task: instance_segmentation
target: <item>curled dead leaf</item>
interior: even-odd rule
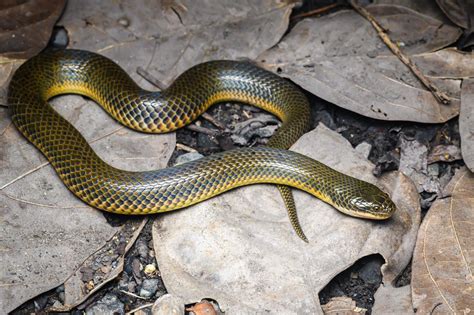
[[[341,315],[360,315],[366,314],[367,310],[363,308],[356,306],[356,302],[349,297],[343,297],[336,297],[332,298],[328,303],[321,306],[325,315],[334,315],[332,314]]]
[[[412,297],[414,308],[421,314],[440,314],[453,313],[466,314],[474,309],[473,289],[474,281],[473,273],[474,267],[474,260],[472,254],[474,250],[474,231],[472,227],[474,220],[474,174],[466,169],[460,169],[448,185],[445,194],[451,197],[436,200],[425,217],[420,228],[414,254],[412,269]]]
[[[186,308],[186,311],[192,312],[196,315],[217,315],[217,313],[213,305],[209,302],[205,300],[202,300],[202,301],[190,307]]]

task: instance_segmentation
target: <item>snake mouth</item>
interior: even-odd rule
[[[365,192],[353,197],[347,202],[347,206],[342,206],[339,210],[349,215],[361,218],[375,220],[385,220],[390,218],[396,210],[396,206],[388,194],[380,190],[377,186],[371,185],[370,189],[367,189]]]

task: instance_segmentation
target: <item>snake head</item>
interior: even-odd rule
[[[349,195],[348,199],[345,201],[340,209],[343,212],[353,216],[369,219],[378,220],[389,219],[396,209],[396,206],[388,194],[384,192],[374,185],[366,182],[359,181],[359,185],[357,187],[356,192],[352,191]]]

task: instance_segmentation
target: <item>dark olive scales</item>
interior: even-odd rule
[[[15,73],[10,84],[8,99],[13,124],[45,155],[68,188],[85,202],[99,209],[116,213],[135,214],[144,214],[176,210],[202,201],[236,187],[257,183],[271,183],[278,184],[289,210],[291,220],[299,236],[306,239],[298,224],[292,196],[288,186],[304,190],[329,203],[341,211],[354,216],[373,219],[386,219],[394,212],[395,207],[389,196],[375,186],[340,173],[320,163],[302,155],[281,149],[287,149],[308,129],[310,113],[307,99],[295,86],[275,75],[246,62],[224,61],[214,61],[200,64],[186,71],[166,90],[159,92],[149,92],[138,87],[120,67],[105,57],[90,52],[74,50],[45,51],[24,63]],[[116,119],[128,127],[145,132],[169,132],[189,124],[213,104],[224,101],[239,101],[257,106],[274,114],[282,120],[283,124],[269,142],[270,147],[232,150],[174,167],[155,171],[143,172],[132,172],[116,169],[100,159],[78,131],[49,105],[47,100],[53,96],[67,93],[78,93],[92,98]]]

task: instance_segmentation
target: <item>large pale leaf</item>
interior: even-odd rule
[[[183,1],[149,1],[143,0],[128,2],[100,1],[91,0],[81,1],[77,0],[68,2],[68,8],[59,23],[68,29],[73,47],[97,51],[117,60],[139,81],[144,81],[136,75],[137,64],[162,81],[168,83],[178,75],[193,65],[209,60],[216,59],[254,58],[263,51],[276,44],[287,29],[288,21],[294,2],[273,0],[261,2],[224,0],[198,1],[189,0]]]
[[[337,105],[366,116],[379,119],[427,122],[443,122],[457,115],[459,110],[460,81],[457,76],[441,80],[438,76],[444,77],[438,70],[443,67],[462,69],[472,75],[472,69],[467,68],[459,62],[447,67],[451,62],[450,55],[459,60],[459,54],[452,50],[445,51],[443,59],[428,52],[444,47],[457,39],[460,33],[458,29],[443,24],[436,20],[403,7],[383,5],[378,5],[367,8],[389,30],[392,38],[403,45],[403,50],[414,57],[424,73],[431,77],[433,69],[436,74],[433,79],[442,89],[452,96],[453,100],[449,106],[439,104],[432,95],[423,87],[406,66],[399,61],[381,41],[370,23],[353,11],[341,11],[321,18],[304,20],[296,25],[286,37],[276,46],[258,57],[269,68],[294,81],[305,89],[322,98]],[[424,62],[424,58],[429,58],[432,62]],[[466,58],[472,62],[471,55]]]
[[[109,226],[100,212],[87,206],[69,192],[41,154],[19,134],[12,124],[7,124],[0,136],[1,155],[0,182],[2,203],[5,207],[5,223],[0,231],[0,248],[9,249],[0,251],[0,259],[6,273],[0,277],[4,282],[0,287],[0,296],[6,305],[1,305],[0,312],[8,312],[26,300],[44,291],[59,285],[92,253],[93,253],[118,230]],[[151,136],[129,130],[119,125],[94,103],[77,96],[57,99],[55,103],[61,104],[63,100],[67,100],[65,105],[56,107],[67,118],[72,121],[91,144],[101,157],[114,166],[130,169],[153,169],[165,166],[174,146],[174,138],[167,135]],[[8,122],[7,110],[0,108],[1,120]]]
[[[473,227],[474,217],[474,174],[466,169],[461,169],[453,178],[446,189],[446,198],[435,201],[424,219],[420,228],[413,259],[412,272],[412,296],[414,307],[420,314],[444,314],[451,313],[458,314],[468,313],[474,309],[473,289],[474,283],[473,271],[474,267],[474,231]]]
[[[319,160],[343,172],[377,184],[389,191],[398,208],[392,219],[384,222],[377,222],[358,219],[344,215],[312,196],[299,191],[294,194],[300,220],[311,243],[305,244],[294,234],[288,221],[287,214],[276,188],[271,185],[258,185],[237,189],[182,211],[164,215],[155,222],[153,229],[154,246],[162,277],[170,294],[180,297],[187,303],[196,302],[203,298],[215,298],[223,310],[230,313],[259,313],[268,310],[274,313],[288,313],[309,314],[320,313],[318,293],[333,277],[363,256],[379,253],[388,261],[383,267],[384,281],[391,282],[410,261],[420,218],[418,195],[414,186],[404,175],[395,172],[377,179],[372,175],[373,165],[351,147],[348,141],[338,134],[321,125],[317,129],[303,136],[294,146],[294,150]]]
[[[394,287],[391,285],[382,283],[376,292],[374,298],[375,301],[372,310],[372,314],[398,314],[411,315],[415,314],[412,303],[411,298],[411,289],[410,284],[402,287]]]
[[[463,159],[469,169],[474,172],[474,79],[465,79],[462,84],[461,107],[459,121],[459,129],[461,140],[461,147]]]

